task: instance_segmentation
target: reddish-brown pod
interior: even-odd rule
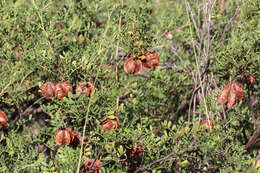
[[[213,128],[214,126],[214,124],[212,120],[203,120],[200,122],[200,126],[204,126],[205,125],[206,127],[206,131],[208,131],[208,130]]]
[[[159,66],[160,60],[160,56],[156,53],[151,52],[148,52],[144,53],[144,58],[141,60],[142,62],[143,67],[147,69],[154,68],[155,66]]]
[[[0,111],[0,126],[5,125],[7,125],[7,115],[4,113],[6,112]]]
[[[105,131],[111,130],[113,126],[112,121],[109,119],[104,119],[106,120],[102,120],[100,123],[101,126],[104,130]]]
[[[84,45],[88,44],[87,43],[86,39],[84,39],[81,43]]]
[[[243,98],[244,93],[243,89],[243,85],[241,83],[237,82],[228,82],[220,93],[218,97],[218,100],[220,104],[223,104],[229,106],[227,107],[232,107],[236,102],[238,100],[242,100]]]
[[[135,147],[134,147],[130,150],[128,155],[130,156],[127,156],[131,158],[136,156],[138,157],[141,157],[143,155],[143,151],[141,147],[142,146],[137,146]]]
[[[70,83],[66,81],[62,82],[61,82],[56,85],[55,94],[55,96],[59,99],[61,99],[67,96],[69,92],[72,92],[72,87]]]
[[[48,82],[44,83],[41,87],[41,92],[44,97],[49,98],[54,97],[55,95],[55,90],[57,83],[52,81],[53,82]]]
[[[71,140],[70,141],[70,145],[73,146],[71,147],[75,149],[81,142],[81,137],[79,133],[70,129],[71,128],[68,128],[64,129],[68,132],[69,132]]]
[[[124,70],[126,73],[133,74],[139,74],[141,72],[142,68],[142,64],[141,60],[135,59],[134,60],[131,56],[130,58],[128,58],[124,64]]]
[[[256,82],[255,78],[253,76],[249,76],[245,79],[252,84],[255,84]]]
[[[153,132],[155,135],[159,135],[159,131],[156,127],[155,129],[154,127]]]
[[[88,98],[92,92],[93,94],[94,90],[94,85],[90,82],[80,82],[77,86],[75,91],[81,93],[85,93]]]
[[[55,141],[57,145],[69,145],[71,141],[71,136],[68,130],[64,129],[60,129],[56,131],[56,134]]]
[[[236,99],[241,100],[243,99],[244,93],[243,88],[243,84],[239,83],[240,82],[235,82],[234,84],[233,82],[233,86],[235,90],[236,94]]]
[[[220,104],[226,104],[228,101],[229,94],[231,86],[231,82],[228,82],[220,93],[218,97],[218,100]]]
[[[117,129],[119,125],[120,125],[119,120],[116,116],[115,118],[107,118],[101,121],[100,124],[102,128],[106,131],[110,130],[114,128],[115,129]]]
[[[231,88],[229,93],[227,105],[228,107],[232,107],[236,102],[236,91],[233,84],[231,84]]]
[[[100,160],[93,159],[89,159],[87,160],[86,160],[82,166],[81,165],[81,169],[80,167],[82,173],[101,173],[101,164]]]

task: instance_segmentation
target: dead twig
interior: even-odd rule
[[[180,31],[184,28],[185,28],[191,25],[192,24],[187,24],[183,25],[173,30],[165,32],[162,34],[161,33],[161,37],[165,36],[171,33]]]
[[[165,161],[171,158],[175,158],[184,153],[188,151],[190,151],[198,149],[201,145],[199,144],[197,145],[193,145],[195,146],[190,145],[190,146],[178,152],[173,152],[166,156],[157,160],[156,160],[153,162],[147,165],[148,166],[141,167],[134,172],[135,173],[142,172],[147,170],[151,170],[151,166],[158,163]]]

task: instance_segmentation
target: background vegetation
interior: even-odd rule
[[[256,0],[201,0],[197,1],[167,0],[91,0],[0,0],[0,108],[8,117],[8,124],[0,128],[0,172],[58,172],[78,172],[86,159],[101,160],[101,172],[259,172],[257,156],[259,150],[260,84],[260,2]],[[42,84],[48,81],[66,81],[70,82],[74,90],[80,81],[91,81],[95,87],[95,92],[89,97],[72,92],[62,99],[53,98],[49,99],[42,97],[40,88]],[[138,75],[124,73],[124,63],[129,55],[138,58],[143,51],[155,51],[160,57],[160,65],[154,69],[144,70]],[[228,81],[240,82],[243,86],[244,98],[231,107],[219,104],[218,99],[219,94]],[[55,137],[57,129],[68,127],[78,132],[82,137],[83,142],[75,149],[69,146],[56,146]],[[104,131],[100,125],[100,121],[109,116],[118,117],[120,124],[117,129]],[[205,119],[211,119],[215,125],[206,130],[199,123]],[[250,82],[249,78],[253,78],[255,82]]]

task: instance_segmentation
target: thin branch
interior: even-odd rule
[[[194,150],[201,146],[200,143],[199,145],[189,146],[189,147],[182,150],[178,152],[173,152],[166,156],[157,160],[156,160],[153,162],[147,165],[148,166],[141,167],[135,171],[135,173],[140,172],[142,172],[146,170],[150,170],[152,165],[165,161],[171,158],[175,158],[184,153],[191,150]]]
[[[192,25],[188,23],[188,24],[183,25],[173,30],[165,32],[162,34],[161,33],[161,37],[165,36],[171,33],[180,31],[184,28],[189,26]]]

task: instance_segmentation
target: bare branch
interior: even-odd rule
[[[135,173],[140,172],[147,170],[150,170],[152,165],[165,161],[171,158],[175,158],[184,153],[188,151],[195,150],[201,146],[202,145],[193,145],[195,146],[190,145],[189,147],[182,150],[178,152],[173,152],[166,156],[157,160],[156,160],[153,162],[142,168],[143,167],[141,167],[135,171]]]

